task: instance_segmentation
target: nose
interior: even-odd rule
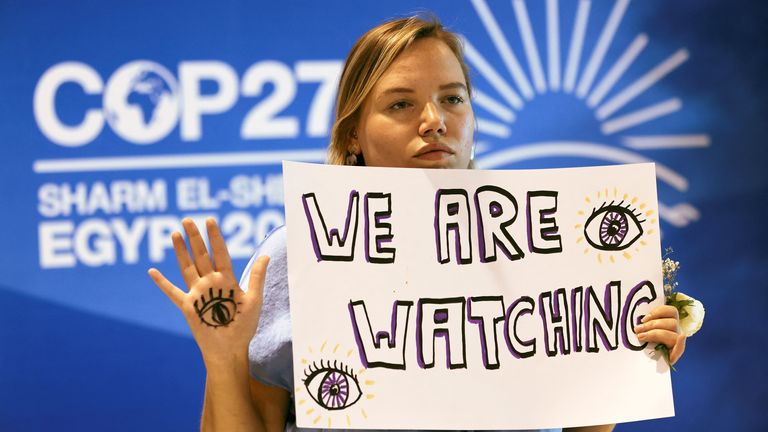
[[[445,134],[446,128],[444,114],[440,107],[432,102],[428,102],[424,107],[420,124],[419,131],[420,136],[441,135]]]

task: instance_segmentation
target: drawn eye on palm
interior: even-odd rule
[[[209,288],[207,295],[205,293],[201,295],[199,299],[194,302],[195,311],[202,322],[208,326],[216,328],[229,325],[235,318],[239,312],[238,307],[241,303],[235,300],[235,289],[228,289],[230,290]]]

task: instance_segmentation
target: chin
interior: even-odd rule
[[[442,161],[416,161],[416,162],[410,164],[407,166],[413,168],[432,169],[451,169],[455,168],[454,164]]]
[[[421,168],[436,169],[467,169],[469,164],[468,162],[463,163],[458,161],[452,160],[447,161],[430,161],[426,163],[423,162],[416,165]]]

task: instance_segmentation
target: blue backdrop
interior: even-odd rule
[[[478,165],[482,168],[530,168],[656,161],[664,243],[682,263],[681,290],[702,300],[708,309],[705,327],[692,339],[673,379],[677,417],[620,426],[620,430],[763,430],[768,396],[765,364],[768,255],[765,250],[768,194],[765,73],[768,8],[763,1],[732,4],[714,0],[557,0],[376,2],[302,1],[284,5],[228,0],[215,2],[83,1],[72,3],[0,0],[0,145],[4,151],[0,182],[0,264],[0,430],[194,430],[198,424],[205,368],[181,316],[145,274],[154,265],[169,275],[177,274],[168,235],[182,216],[219,218],[238,268],[243,268],[256,243],[273,227],[283,222],[280,159],[322,161],[341,62],[357,36],[385,19],[427,9],[464,36],[476,94]]]

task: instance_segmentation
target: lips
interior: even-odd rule
[[[432,143],[424,146],[420,148],[414,157],[421,159],[438,159],[449,156],[454,154],[455,152],[450,146],[440,143]]]

